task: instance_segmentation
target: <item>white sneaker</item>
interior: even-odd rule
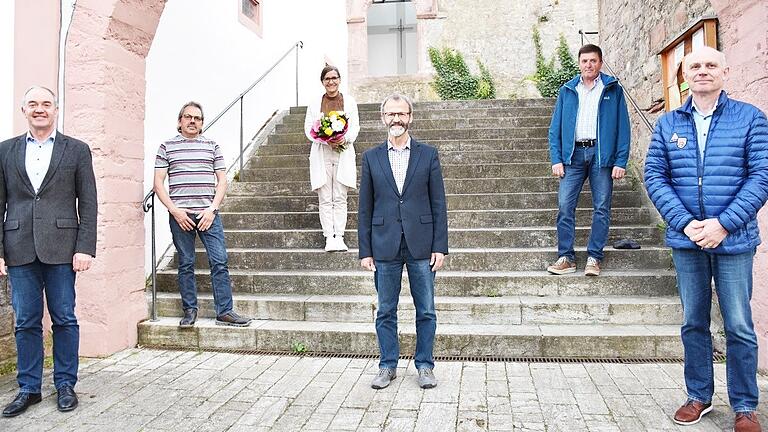
[[[330,252],[334,251],[334,247],[333,249],[334,243],[334,238],[332,237],[326,237],[326,240],[324,249],[326,252]]]
[[[340,252],[344,252],[348,251],[348,248],[344,241],[342,236],[337,236],[339,237],[335,237],[336,248],[335,250]]]

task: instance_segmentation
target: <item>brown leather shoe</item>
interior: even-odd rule
[[[600,261],[592,257],[588,257],[588,259],[585,268],[585,276],[599,276],[601,271],[600,265]]]
[[[698,423],[704,415],[712,411],[712,403],[704,404],[700,402],[692,400],[689,400],[675,412],[674,422],[681,425],[692,425]]]
[[[552,274],[561,275],[570,273],[574,273],[576,270],[576,266],[575,262],[571,261],[566,257],[562,256],[553,264],[547,267],[547,271]]]
[[[736,414],[733,432],[760,432],[762,430],[755,412],[741,412]]]

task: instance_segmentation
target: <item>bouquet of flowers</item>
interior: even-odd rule
[[[327,115],[322,114],[320,119],[316,120],[311,129],[310,134],[313,139],[331,145],[330,143],[336,144],[335,149],[339,153],[345,151],[348,144],[343,139],[348,129],[348,119],[346,115],[343,111],[330,111]]]

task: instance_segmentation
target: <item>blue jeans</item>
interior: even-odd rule
[[[612,167],[600,168],[596,154],[596,147],[585,148],[576,146],[572,159],[571,165],[565,166],[565,174],[559,183],[558,204],[559,208],[557,219],[558,257],[564,256],[575,262],[574,242],[575,238],[575,216],[578,199],[585,180],[589,178],[592,195],[593,212],[591,230],[588,243],[588,255],[599,260],[604,258],[603,249],[607,241],[610,222],[613,185],[612,174]]]
[[[205,231],[201,231],[196,228],[190,231],[184,231],[170,214],[169,221],[174,244],[177,251],[178,261],[178,285],[184,310],[191,309],[198,309],[195,275],[195,244],[196,236],[199,235],[207,253],[210,270],[215,309],[217,316],[223,315],[233,309],[233,305],[230,276],[228,269],[228,259],[225,242],[223,227],[220,217],[217,213],[210,228]],[[197,225],[199,221],[195,214],[188,215]]]
[[[431,271],[429,259],[414,259],[408,249],[404,237],[401,241],[400,258],[390,261],[375,261],[375,284],[378,300],[378,307],[375,326],[381,355],[379,364],[380,368],[396,368],[399,357],[399,344],[397,328],[397,311],[400,292],[403,266],[405,265],[408,273],[410,289],[416,312],[416,337],[415,364],[416,368],[434,368],[433,347],[437,322],[434,301],[434,283],[435,273]]]
[[[30,393],[41,393],[44,353],[42,324],[43,312],[43,293],[45,293],[46,302],[52,323],[54,372],[53,376],[56,389],[66,386],[74,387],[77,381],[79,342],[79,327],[75,313],[75,274],[71,263],[63,264],[45,264],[37,260],[29,264],[18,266],[9,266],[8,271],[11,288],[12,305],[15,315],[15,332],[17,352],[17,379],[21,392]]]
[[[712,296],[711,283],[713,279],[718,298],[726,335],[727,358],[726,365],[727,384],[730,404],[735,412],[755,411],[758,404],[757,367],[758,347],[752,320],[750,304],[752,292],[752,273],[754,252],[732,255],[718,255],[692,249],[673,249],[673,258],[677,274],[678,287],[684,311],[684,317],[681,334],[685,355],[684,375],[689,398],[704,403],[710,403],[714,390],[713,367],[712,355],[713,351],[710,330],[710,312]]]

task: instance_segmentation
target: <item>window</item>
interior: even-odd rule
[[[263,0],[241,0],[239,14],[238,18],[241,24],[242,24],[256,33],[261,38],[263,34],[262,15],[262,6]]]
[[[688,96],[688,86],[683,76],[682,63],[682,58],[696,48],[706,46],[717,48],[717,19],[713,17],[700,19],[665,46],[660,52],[662,68],[662,77],[664,88],[665,110],[670,111],[680,107]]]

